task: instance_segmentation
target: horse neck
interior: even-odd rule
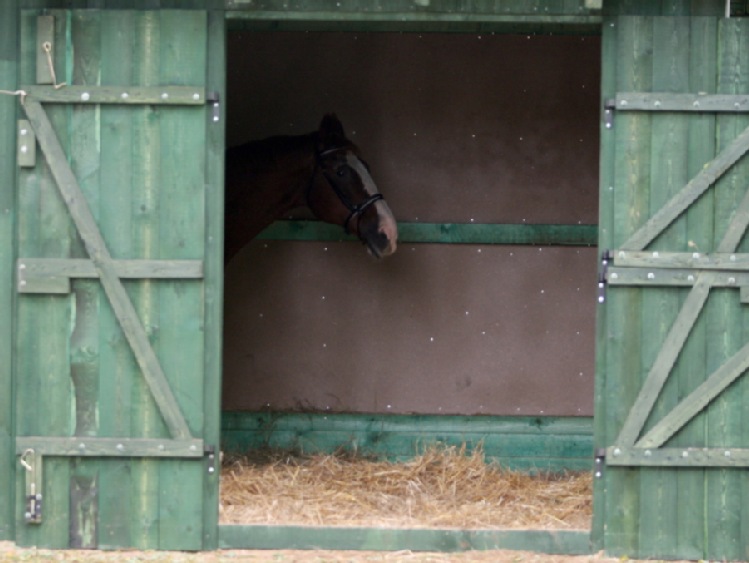
[[[278,137],[246,144],[230,149],[227,156],[226,183],[226,242],[227,260],[275,220],[284,217],[293,209],[306,204],[306,192],[314,172],[315,160],[314,155],[315,133],[301,136]]]

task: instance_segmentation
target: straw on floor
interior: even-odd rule
[[[481,447],[468,454],[465,447],[434,446],[426,449],[423,454],[406,462],[375,461],[345,454],[327,455],[296,455],[280,452],[266,452],[249,456],[228,458],[222,466],[220,522],[227,524],[258,524],[336,526],[466,528],[477,529],[522,528],[589,529],[592,510],[592,478],[589,472],[533,475],[504,469],[499,464],[486,462]]]

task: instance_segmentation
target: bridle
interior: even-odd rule
[[[333,153],[349,149],[346,147],[336,147],[320,151],[316,151],[315,158],[315,166],[310,179],[306,193],[306,199],[308,204],[318,169],[322,170],[323,175],[329,185],[340,201],[346,208],[350,212],[343,225],[346,234],[350,234],[349,225],[353,219],[360,216],[371,206],[379,200],[384,200],[384,196],[379,193],[370,196],[362,202],[355,204],[351,201],[347,194],[344,193],[329,176],[322,165],[322,159],[326,156]],[[356,234],[360,239],[359,226],[357,222],[357,230]]]

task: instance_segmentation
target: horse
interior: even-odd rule
[[[250,142],[228,149],[226,154],[225,209],[225,260],[226,264],[252,239],[275,220],[286,216],[290,210],[306,205],[319,220],[342,226],[347,234],[354,233],[373,257],[380,259],[395,253],[397,245],[397,226],[393,215],[370,174],[369,167],[361,157],[357,146],[346,138],[342,124],[335,114],[327,114],[322,118],[318,130],[305,135],[271,137],[264,140]]]

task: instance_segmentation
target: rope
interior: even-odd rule
[[[14,91],[8,90],[0,90],[0,94],[4,95],[19,96],[20,98],[21,104],[24,104],[27,93],[25,90],[18,90]]]
[[[42,45],[44,51],[46,55],[48,65],[52,79],[54,88],[59,89],[67,84],[65,82],[61,83],[57,83],[56,75],[53,63],[51,54],[52,50],[52,46],[49,41],[45,41]]]

